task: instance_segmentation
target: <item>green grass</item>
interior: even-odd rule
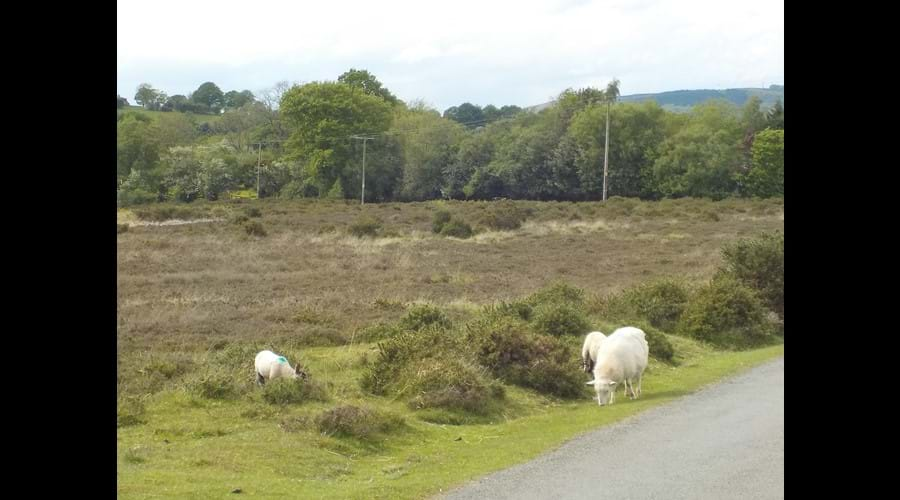
[[[235,400],[204,400],[176,388],[157,393],[146,404],[146,423],[118,429],[117,480],[119,498],[145,498],[165,496],[219,497],[238,487],[246,494],[293,498],[419,498],[441,492],[476,477],[528,460],[578,435],[682,396],[720,379],[784,354],[783,344],[742,352],[717,351],[688,339],[672,337],[679,355],[679,364],[672,366],[652,361],[644,382],[642,399],[632,401],[620,396],[612,406],[599,408],[586,391],[582,400],[563,403],[513,386],[507,386],[507,412],[487,423],[457,426],[428,423],[403,403],[362,393],[357,382],[364,365],[359,361],[373,346],[361,345],[305,349],[304,361],[319,380],[327,385],[333,400],[326,402],[312,401],[294,406],[281,407],[264,403],[258,390],[250,390],[248,396]],[[384,438],[368,440],[324,436],[311,422],[320,412],[345,404],[363,405],[405,417],[408,425]],[[252,384],[250,375],[244,383]]]
[[[120,115],[126,112],[134,112],[142,114],[151,118],[155,119],[162,115],[172,113],[178,114],[179,112],[174,111],[168,112],[147,110],[139,106],[127,106],[121,109],[117,109],[117,115]],[[213,124],[221,119],[221,115],[197,114],[192,114],[198,123],[206,122]]]
[[[672,365],[652,360],[644,385],[644,398],[635,402],[619,397],[613,407],[598,408],[587,385],[575,400],[561,401],[518,386],[504,385],[505,399],[494,401],[486,415],[461,414],[441,409],[411,411],[408,397],[372,396],[359,386],[368,364],[377,359],[374,342],[390,335],[391,329],[374,325],[397,323],[417,305],[437,305],[453,325],[464,325],[491,303],[520,300],[558,280],[582,289],[591,328],[611,333],[621,320],[603,312],[601,297],[665,276],[679,276],[691,283],[706,282],[719,267],[722,245],[761,230],[784,230],[783,200],[721,200],[682,199],[647,202],[614,198],[607,203],[511,202],[426,202],[359,205],[356,201],[249,199],[158,204],[117,211],[117,223],[131,226],[117,237],[117,485],[122,499],[167,496],[220,497],[239,487],[244,494],[299,498],[420,498],[538,455],[579,434],[669,400],[753,364],[783,354],[782,346],[731,353],[688,339],[668,334],[676,354]],[[261,349],[273,349],[309,371],[318,391],[272,404],[254,384],[253,356]],[[473,224],[476,234],[468,239],[445,238],[431,231],[437,208]],[[317,424],[325,411],[352,405],[373,413],[354,417],[346,410],[349,432],[323,432]],[[347,230],[363,216],[372,217],[382,225],[375,238],[353,238]],[[490,214],[503,216],[515,211],[527,217],[518,230],[490,230]],[[253,237],[232,220],[239,216],[261,223],[269,236]],[[581,337],[566,335],[559,338],[572,348],[571,369],[579,370]],[[171,219],[219,219],[215,222],[159,226],[146,222]]]

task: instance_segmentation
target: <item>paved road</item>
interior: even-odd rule
[[[784,359],[780,358],[740,375],[668,404],[649,410],[624,421],[584,435],[537,459],[496,473],[446,494],[445,499],[717,499],[784,499]]]

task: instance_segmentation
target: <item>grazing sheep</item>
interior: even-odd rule
[[[586,373],[592,373],[595,364],[597,351],[599,349],[600,343],[607,337],[599,331],[595,331],[588,334],[587,335],[584,342],[582,351],[583,369]]]
[[[298,364],[296,368],[292,368],[286,358],[267,350],[258,353],[255,358],[255,366],[257,378],[257,384],[261,386],[265,384],[267,380],[279,378],[298,379],[304,379],[309,376]]]
[[[624,383],[626,395],[630,384],[632,399],[636,399],[641,393],[641,382],[643,373],[648,364],[649,348],[642,330],[632,327],[623,327],[615,331],[602,342],[598,350],[593,373],[594,379],[586,385],[594,385],[597,395],[597,401],[600,406],[614,403],[615,386],[619,383]],[[635,392],[635,381],[638,385]]]

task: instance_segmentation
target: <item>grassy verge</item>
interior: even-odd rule
[[[644,397],[634,402],[620,397],[613,406],[600,408],[589,399],[589,393],[576,402],[560,402],[517,387],[507,386],[507,413],[489,423],[456,426],[431,424],[400,402],[368,395],[359,389],[357,382],[369,345],[314,348],[305,351],[305,362],[329,388],[332,400],[284,407],[265,404],[258,391],[251,390],[246,397],[220,401],[203,399],[177,388],[160,392],[145,401],[145,423],[121,428],[117,434],[117,477],[119,498],[146,498],[164,496],[218,497],[238,488],[247,495],[298,498],[418,498],[438,493],[468,480],[530,459],[584,432],[672,400],[725,377],[784,354],[783,344],[741,352],[716,351],[694,341],[672,336],[672,340],[681,355],[677,367],[652,361],[643,387]],[[320,432],[313,422],[316,415],[339,404],[362,405],[399,418],[406,422],[388,435],[365,438],[339,437]]]

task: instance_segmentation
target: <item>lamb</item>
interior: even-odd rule
[[[642,330],[632,327],[623,327],[615,331],[602,342],[598,350],[593,373],[594,379],[586,385],[594,385],[597,395],[597,401],[600,406],[614,403],[615,386],[619,383],[624,383],[626,395],[630,384],[632,400],[640,396],[642,375],[648,364],[649,346],[645,338],[645,334]],[[638,385],[635,392],[635,381]]]
[[[298,379],[306,379],[308,376],[307,372],[301,368],[299,364],[294,368],[292,368],[286,358],[278,355],[269,350],[265,350],[258,353],[255,358],[255,367],[257,379],[257,384],[261,386],[265,384],[267,380],[279,378]]]
[[[599,331],[595,331],[588,334],[587,335],[584,342],[582,351],[583,369],[586,373],[592,373],[595,364],[597,351],[599,349],[600,343],[607,337]]]

